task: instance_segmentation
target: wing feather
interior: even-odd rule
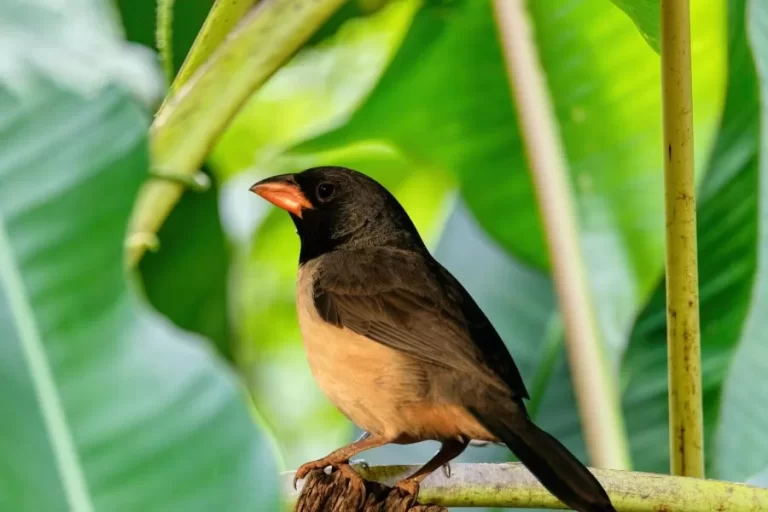
[[[343,251],[325,255],[313,285],[315,305],[324,321],[345,327],[426,363],[470,375],[483,375],[492,381],[503,381],[515,397],[528,398],[528,394],[515,363],[494,328],[466,291],[451,274],[429,256],[416,252],[385,248]]]

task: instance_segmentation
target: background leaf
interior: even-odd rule
[[[343,123],[370,92],[397,51],[421,2],[417,0],[394,0],[372,15],[351,18],[336,26],[337,30],[313,46],[307,46],[273,76],[246,104],[219,140],[210,157],[210,162],[223,180],[254,165],[264,167],[271,164],[269,158],[314,135],[328,130]],[[350,13],[344,12],[328,24],[336,25]]]
[[[768,311],[768,194],[768,163],[765,152],[768,148],[768,136],[766,132],[768,120],[768,36],[765,29],[768,24],[768,5],[762,2],[747,1],[747,33],[757,71],[756,84],[749,84],[750,102],[751,133],[760,135],[751,139],[759,143],[759,157],[753,154],[751,166],[758,179],[750,184],[758,191],[759,203],[754,206],[757,225],[755,235],[757,243],[757,269],[751,294],[748,299],[748,312],[741,337],[723,387],[720,411],[722,419],[717,432],[715,459],[717,474],[723,478],[742,481],[768,466],[768,441],[764,438],[768,427],[768,390],[763,382],[768,368],[768,338],[765,312]],[[737,252],[725,266],[732,273],[738,268]],[[744,16],[744,2],[733,2],[739,16]],[[744,203],[746,194],[741,194],[737,201]],[[753,73],[751,62],[746,67]]]
[[[4,26],[13,19],[15,30],[3,32],[3,38],[17,37],[5,62],[13,63],[0,76],[0,339],[0,411],[11,411],[0,424],[0,509],[17,511],[100,510],[249,510],[277,505],[277,470],[268,440],[257,431],[233,376],[217,361],[203,339],[182,332],[138,301],[125,276],[123,262],[125,227],[138,186],[147,174],[147,132],[149,117],[128,94],[131,90],[148,90],[156,74],[130,56],[130,51],[116,37],[111,11],[98,2],[80,2],[65,11],[53,11],[48,2],[3,2],[0,13]],[[56,48],[62,69],[51,60],[50,47]],[[103,46],[83,52],[83,48],[96,41]],[[24,36],[40,42],[39,46],[25,44]],[[14,87],[22,76],[25,88]]]

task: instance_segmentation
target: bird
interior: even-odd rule
[[[360,478],[349,464],[350,458],[364,451],[387,444],[410,444],[432,439],[441,443],[439,451],[423,467],[394,485],[401,493],[418,496],[419,485],[427,476],[461,454],[472,441],[505,444],[549,492],[573,510],[588,512],[607,512],[615,510],[607,493],[594,475],[559,441],[536,425],[529,416],[524,401],[530,398],[517,366],[499,334],[462,284],[431,255],[406,211],[385,187],[362,172],[339,166],[324,166],[266,178],[252,185],[249,190],[290,214],[300,241],[296,290],[297,319],[310,370],[319,388],[346,417],[366,433],[356,441],[297,469],[294,483],[313,470],[331,467],[350,477]]]

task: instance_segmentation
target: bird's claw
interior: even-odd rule
[[[318,469],[323,469],[328,466],[333,464],[328,463],[325,459],[318,460],[306,463],[301,466],[296,470],[293,482],[294,491],[297,489],[297,482],[302,479],[305,478],[310,471]]]
[[[450,463],[446,463],[442,465],[442,469],[444,474],[446,478],[450,478],[451,476],[451,468]]]
[[[416,497],[419,492],[419,482],[413,480],[405,479],[398,482],[394,487],[407,495],[409,495]]]
[[[353,461],[350,461],[350,465],[355,465],[359,466],[364,469],[362,470],[368,471],[370,468],[369,464],[363,459],[357,459]]]

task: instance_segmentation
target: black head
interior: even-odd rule
[[[412,250],[426,250],[418,233],[406,212],[393,196],[380,184],[362,173],[341,167],[316,167],[294,174],[279,175],[260,181],[251,187],[252,191],[290,213],[301,240],[300,264],[333,250],[383,246],[389,246]]]

